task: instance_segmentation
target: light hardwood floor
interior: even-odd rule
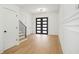
[[[31,35],[26,38],[27,40],[23,42],[19,45],[11,48],[3,52],[3,54],[62,54],[63,53],[61,47],[59,39],[57,35],[41,35],[37,34],[33,34]]]

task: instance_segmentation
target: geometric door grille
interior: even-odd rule
[[[48,17],[39,17],[37,18],[36,19],[36,34],[48,34]]]

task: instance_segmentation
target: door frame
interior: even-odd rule
[[[37,19],[41,19],[41,28],[41,33],[38,33],[40,34],[44,34],[48,35],[48,17],[37,17],[36,20],[36,34],[38,34],[37,32]],[[47,27],[46,26],[47,29],[47,33],[42,33],[43,30],[42,29],[43,28],[42,24],[43,20],[42,19],[45,19],[43,18],[47,19],[47,25],[46,23]]]

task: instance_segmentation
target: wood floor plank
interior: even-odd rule
[[[41,35],[37,34],[33,34],[31,35],[26,38],[27,40],[23,42],[19,45],[11,48],[3,52],[3,54],[62,54],[63,53],[61,47],[59,39],[57,35]]]

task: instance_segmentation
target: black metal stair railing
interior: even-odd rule
[[[21,41],[22,39],[26,38],[27,35],[26,34],[27,27],[23,24],[23,22],[19,20],[19,37]]]

